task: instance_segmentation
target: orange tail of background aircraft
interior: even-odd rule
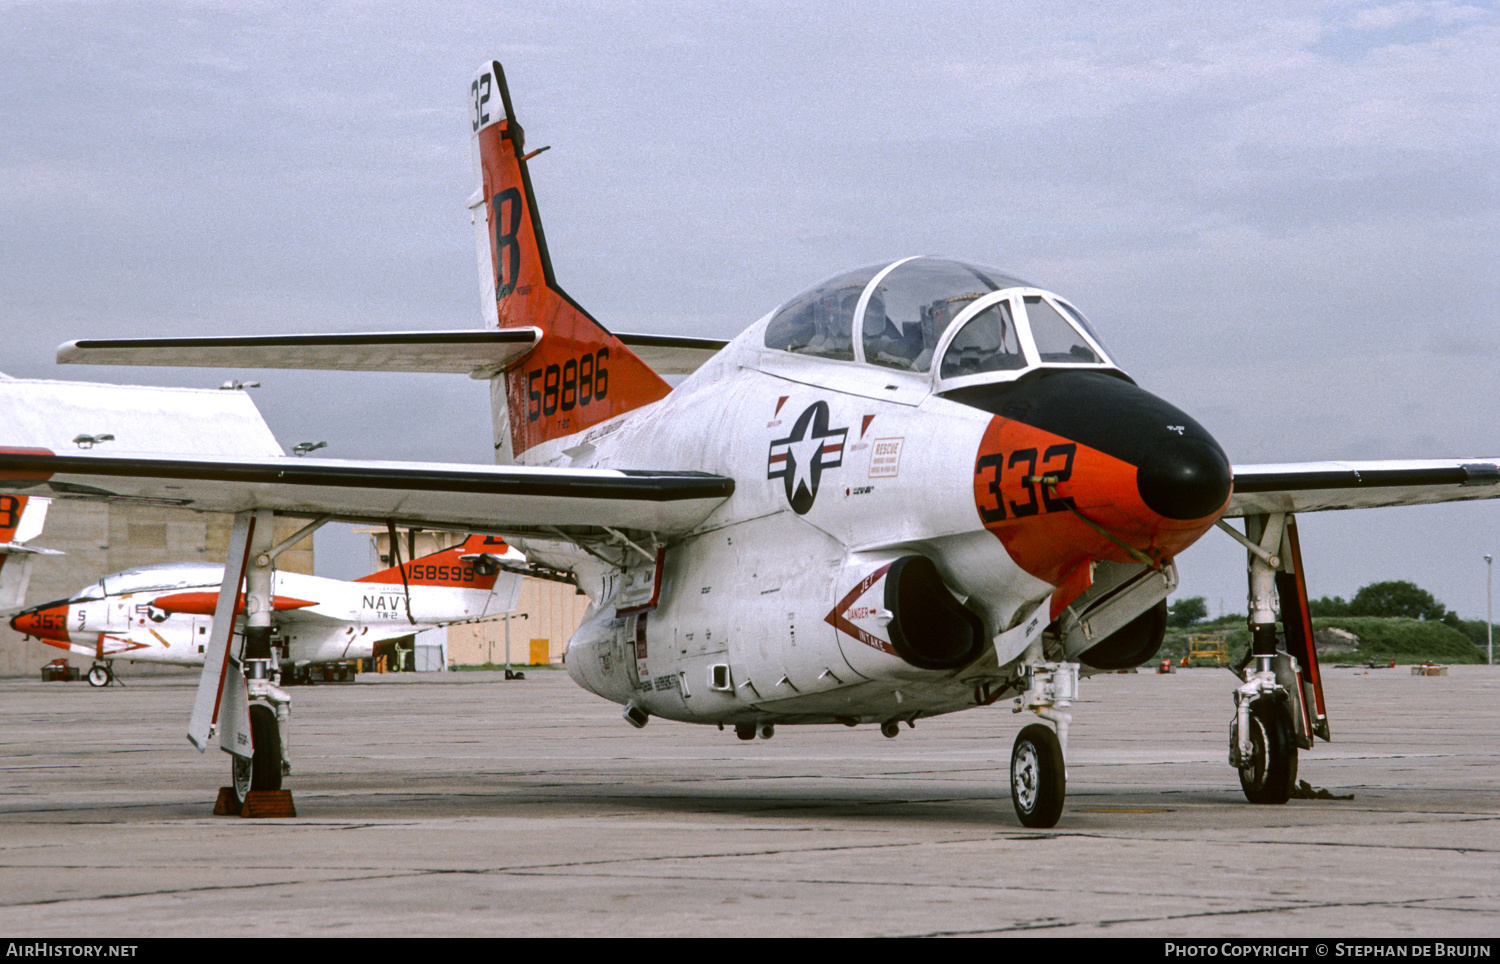
[[[597,423],[658,400],[671,390],[665,381],[556,285],[526,163],[541,150],[525,153],[524,132],[515,119],[501,64],[495,61],[481,68],[471,86],[471,122],[477,152],[479,190],[470,203],[475,215],[486,322],[505,328],[534,326],[543,332],[537,348],[506,370],[492,386],[498,460],[513,461],[538,444],[574,434]]]
[[[492,565],[487,565],[475,558],[484,556],[499,557],[505,555],[509,548],[503,539],[497,536],[470,535],[463,543],[359,578],[353,582],[421,586],[448,586],[469,589],[487,590],[494,586],[499,569]]]
[[[0,495],[0,544],[7,544],[14,541],[28,502],[28,496],[6,495]],[[23,535],[22,542],[30,536]],[[0,562],[3,562],[3,556],[0,556]]]

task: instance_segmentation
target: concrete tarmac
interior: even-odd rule
[[[200,755],[184,740],[195,680],[151,678],[108,689],[16,679],[0,680],[0,933],[31,936],[524,936],[1059,935],[1186,937],[1497,937],[1500,929],[1500,670],[1455,666],[1450,677],[1413,677],[1403,668],[1326,670],[1334,741],[1301,756],[1301,777],[1349,800],[1297,799],[1284,806],[1247,805],[1225,760],[1233,678],[1221,669],[1085,679],[1070,741],[1068,804],[1054,831],[1026,831],[1011,812],[1006,772],[1014,733],[1035,718],[998,706],[922,722],[888,741],[873,727],[781,727],[771,741],[740,742],[732,732],[655,720],[640,732],[558,672],[538,671],[512,683],[493,673],[408,674],[294,689],[292,788],[300,817],[286,821],[212,817],[209,811],[229,768],[221,751]]]

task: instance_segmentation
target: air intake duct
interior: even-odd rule
[[[951,594],[931,560],[918,554],[898,558],[890,567],[885,580],[885,608],[893,614],[888,630],[892,644],[899,656],[918,668],[938,670],[954,669],[967,665],[979,657],[986,642],[986,634],[981,618],[968,609]]]
[[[1163,599],[1102,641],[1076,657],[1080,662],[1097,669],[1106,670],[1127,669],[1140,666],[1152,659],[1159,650],[1164,638],[1168,611],[1167,602]]]

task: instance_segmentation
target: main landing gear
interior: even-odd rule
[[[1054,827],[1060,819],[1066,792],[1065,752],[1071,704],[1077,697],[1078,663],[1050,663],[1038,660],[1026,664],[1026,691],[1015,701],[1014,712],[1029,710],[1056,724],[1056,732],[1041,723],[1030,724],[1020,731],[1013,746],[1010,769],[1012,802],[1018,818],[1025,827],[1043,829]]]
[[[88,672],[87,678],[91,687],[104,687],[110,685],[115,679],[111,664],[107,662],[95,662]]]
[[[1229,733],[1229,763],[1237,769],[1244,794],[1251,803],[1277,805],[1287,803],[1297,783],[1298,749],[1312,749],[1314,736],[1327,740],[1330,736],[1307,605],[1305,583],[1294,518],[1288,513],[1247,516],[1245,536],[1223,523],[1219,524],[1248,550],[1251,651],[1240,671],[1243,682],[1234,692],[1235,714]]]
[[[265,703],[257,702],[248,707],[254,751],[251,757],[231,755],[231,783],[237,807],[242,805],[250,791],[276,791],[281,789],[285,766],[282,750],[281,727],[275,709]]]
[[[231,781],[220,790],[214,814],[253,817],[292,817],[296,815],[290,792],[282,789],[283,778],[291,769],[287,750],[291,697],[279,684],[280,674],[273,671],[282,661],[274,645],[272,577],[275,560],[283,552],[317,530],[327,519],[315,520],[277,544],[273,534],[274,513],[265,510],[239,512],[231,531],[224,578],[216,605],[216,615],[232,613],[237,603],[243,604],[244,620],[242,632],[229,619],[215,619],[189,727],[189,740],[202,751],[207,749],[212,734],[217,728],[220,747],[231,755]]]
[[[1250,802],[1260,804],[1285,804],[1289,799],[1297,777],[1297,746],[1291,720],[1284,703],[1270,697],[1262,697],[1247,705],[1251,749],[1249,753],[1243,752],[1238,745],[1238,721],[1231,731],[1231,762],[1237,767],[1243,792]]]

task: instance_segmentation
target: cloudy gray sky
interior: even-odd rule
[[[0,370],[18,376],[212,386],[225,372],[54,366],[56,344],[84,336],[470,327],[478,324],[478,284],[465,200],[473,190],[464,94],[475,67],[492,56],[504,62],[529,146],[553,145],[532,167],[559,281],[610,328],[729,336],[808,284],[857,264],[923,252],[990,263],[1067,295],[1087,312],[1129,372],[1214,431],[1235,461],[1500,455],[1500,224],[1500,11],[1493,2],[1248,2],[811,4],[445,3],[369,4],[0,2]],[[463,378],[250,372],[261,408],[284,443],[327,438],[330,456],[481,461],[490,457],[484,388]],[[1347,595],[1373,579],[1411,578],[1469,617],[1485,612],[1484,552],[1500,551],[1500,504],[1312,515],[1301,520],[1312,593]],[[1244,598],[1243,552],[1217,533],[1182,557],[1183,591],[1235,609]],[[331,574],[355,574],[347,535],[319,542]]]

